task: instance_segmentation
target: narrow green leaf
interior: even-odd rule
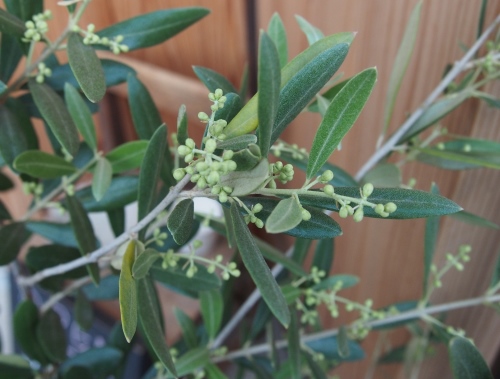
[[[394,62],[394,66],[391,72],[386,98],[386,101],[384,113],[384,126],[382,135],[385,135],[389,126],[400,87],[409,64],[413,51],[417,37],[421,11],[422,1],[419,1],[413,9],[407,24]]]
[[[143,160],[148,145],[148,141],[141,140],[139,141],[133,141],[122,144],[106,154],[106,159],[111,163],[113,175],[140,167]]]
[[[333,275],[328,277],[324,279],[320,282],[314,285],[313,288],[316,291],[328,290],[332,290],[338,287],[344,289],[352,287],[359,283],[359,278],[355,276],[351,275],[346,275],[343,274],[339,275]]]
[[[343,358],[347,358],[350,354],[349,344],[349,340],[347,334],[347,329],[346,327],[342,325],[339,329],[338,337],[337,338],[338,342],[337,351],[340,357]]]
[[[255,242],[265,259],[267,259],[276,263],[279,263],[289,270],[291,272],[297,275],[302,276],[307,275],[301,265],[296,263],[280,251],[275,248],[264,241],[256,237],[254,237]]]
[[[312,261],[311,267],[316,267],[320,270],[322,270],[327,274],[330,272],[334,257],[334,238],[329,238],[327,239],[322,239],[317,242],[316,248],[314,254],[313,263]]]
[[[1,199],[0,202],[0,221],[9,220],[13,219],[9,212],[4,203]]]
[[[204,347],[199,347],[188,351],[176,360],[175,364],[177,371],[179,377],[181,377],[194,372],[199,368],[203,368],[209,363],[210,359],[208,348]]]
[[[90,212],[94,212],[114,210],[122,208],[128,204],[138,199],[137,198],[138,186],[139,180],[137,176],[121,176],[112,179],[111,184],[106,194],[99,202],[96,201],[93,195],[90,187],[86,187],[76,192],[76,196],[80,199],[86,210]]]
[[[132,274],[135,280],[143,279],[148,273],[151,267],[161,256],[156,250],[149,248],[143,252],[136,258],[132,268]]]
[[[346,358],[341,358],[338,353],[338,337],[326,337],[308,342],[305,344],[311,349],[315,351],[324,355],[326,359],[330,360],[345,361],[353,361],[360,360],[365,358],[365,354],[363,350],[359,344],[351,340],[348,342],[350,354]]]
[[[315,27],[302,17],[298,15],[295,15],[296,20],[299,26],[306,36],[308,41],[309,45],[311,45],[325,37],[324,36],[323,33],[317,28]]]
[[[412,300],[408,301],[404,301],[395,303],[378,310],[382,312],[401,313],[406,312],[417,309],[419,305],[419,301]],[[402,321],[398,321],[390,322],[386,324],[379,326],[373,328],[377,330],[386,329],[391,329],[411,323],[419,319],[416,317],[414,318],[410,318]]]
[[[362,181],[365,183],[370,183],[374,185],[374,187],[382,187],[389,188],[399,187],[402,182],[401,172],[399,168],[395,164],[387,163],[379,163],[374,167],[363,177]]]
[[[282,233],[294,228],[300,223],[302,222],[302,209],[297,197],[296,196],[292,196],[287,199],[281,200],[268,217],[264,227],[268,233]]]
[[[268,26],[267,33],[274,43],[277,49],[280,63],[280,68],[282,68],[287,64],[288,60],[288,45],[286,31],[283,23],[278,13],[275,12],[271,18]]]
[[[161,125],[152,136],[145,154],[141,167],[139,180],[138,197],[138,216],[139,220],[143,219],[150,211],[154,207],[156,200],[156,189],[163,163],[163,158],[166,150],[166,146],[167,131],[165,126]],[[144,229],[140,234],[140,238],[144,237],[145,231]]]
[[[82,39],[79,34],[74,32],[70,34],[67,43],[67,53],[70,66],[85,96],[92,102],[96,103],[102,99],[106,91],[106,83],[103,69],[100,61],[93,47],[89,45],[84,44]]]
[[[230,248],[234,248],[236,245],[236,234],[235,234],[232,222],[230,220],[230,212],[228,208],[222,206],[224,215],[224,221],[226,233],[226,237],[228,244]]]
[[[402,136],[398,142],[400,144],[408,140],[414,136],[420,133],[430,126],[435,124],[471,96],[471,91],[467,89],[460,92],[449,95],[438,100],[428,107],[425,111],[416,121],[406,133]]]
[[[481,3],[480,16],[479,14],[478,26],[476,35],[476,39],[478,39],[481,35],[483,33],[484,23],[486,12],[487,8],[488,0],[482,0]]]
[[[320,95],[317,95],[315,100],[307,107],[307,111],[312,112],[317,112],[323,115],[324,117],[323,106],[324,103],[330,104],[330,103],[340,91],[352,78],[350,78],[336,84],[332,87]]]
[[[66,83],[64,88],[65,100],[69,112],[75,124],[85,141],[92,150],[96,151],[97,147],[95,128],[91,112],[78,92],[70,83]]]
[[[404,362],[405,357],[407,348],[409,346],[405,345],[401,345],[403,346],[398,346],[390,350],[386,353],[385,353],[378,359],[377,364],[385,364],[400,363]]]
[[[2,33],[0,37],[1,41],[0,46],[0,78],[4,83],[8,83],[19,63],[23,55],[23,52],[20,46],[19,40],[12,36],[5,33]]]
[[[123,258],[119,281],[119,298],[121,321],[124,335],[129,344],[135,333],[137,327],[138,313],[138,302],[137,283],[132,274],[132,269],[134,264],[136,252],[136,240],[131,240],[128,244]]]
[[[152,281],[148,276],[146,278],[138,280],[138,302],[139,318],[141,322],[145,337],[148,340],[161,363],[176,377],[178,376],[167,345],[158,311],[154,285]]]
[[[0,250],[0,266],[8,264],[16,258],[23,244],[27,241],[31,234],[25,227],[25,223],[18,223],[16,222],[0,227],[0,241],[2,241],[2,246]]]
[[[349,50],[349,45],[346,43],[341,43],[319,54],[308,63],[294,76],[284,85],[281,91],[278,112],[272,133],[271,144],[277,140],[283,131],[307,105],[335,73],[343,62]],[[353,95],[356,93],[349,93]]]
[[[86,212],[82,205],[76,196],[66,196],[66,201],[71,221],[73,227],[80,251],[83,256],[96,250],[97,246],[95,236],[92,225]],[[99,282],[99,269],[97,263],[91,263],[86,265],[87,270],[93,281],[97,285]]]
[[[9,97],[5,103],[8,109],[10,110],[17,120],[19,126],[25,136],[27,143],[28,149],[39,149],[38,137],[36,132],[31,121],[31,118],[27,109],[24,103],[17,98]],[[13,141],[10,142],[13,143]]]
[[[98,286],[96,286],[92,283],[87,285],[82,288],[86,295],[88,299],[92,301],[105,300],[117,300],[119,297],[119,277],[115,275],[108,275],[107,277],[103,278],[100,282]]]
[[[228,379],[228,378],[215,364],[209,363],[204,367],[204,371],[206,372],[208,379]]]
[[[24,22],[14,15],[1,8],[0,9],[0,31],[2,34],[5,33],[11,35],[15,37],[23,37],[26,29]]]
[[[7,89],[8,88],[6,84],[2,81],[0,79],[0,95],[4,93]],[[0,53],[1,55],[1,50]]]
[[[152,46],[165,41],[201,19],[209,13],[209,9],[198,7],[189,7],[164,10],[160,10],[134,17],[124,21],[115,24],[96,33],[101,37],[107,37],[111,39],[121,34],[124,38],[121,43],[127,46],[129,51]]]
[[[39,321],[36,328],[36,336],[42,348],[45,355],[51,361],[55,363],[63,362],[66,358],[66,350],[67,346],[66,333],[60,319],[59,315],[54,311],[50,309],[40,317]]]
[[[496,286],[500,281],[500,250],[497,254],[497,258],[498,257],[493,271],[489,287],[492,288]]]
[[[438,216],[427,217],[425,226],[424,249],[424,269],[423,288],[424,294],[426,294],[429,278],[430,270],[433,260],[435,252],[439,230],[440,217]],[[432,183],[430,193],[437,195],[439,195],[439,189],[435,183]]]
[[[196,327],[194,323],[188,315],[184,313],[180,308],[174,308],[174,314],[178,323],[180,326],[182,331],[183,339],[189,349],[193,349],[199,346],[198,338],[196,332]]]
[[[421,148],[416,150],[422,152],[416,157],[421,161],[437,165],[440,167],[450,169],[461,169],[479,167],[483,167],[495,169],[500,169],[500,154],[496,153],[490,154],[486,153],[480,154],[448,151],[435,148]],[[459,163],[454,166],[448,162],[456,162]],[[425,156],[430,157],[429,161]],[[420,157],[423,153],[425,157]]]
[[[499,225],[484,218],[469,212],[464,211],[460,211],[450,215],[450,217],[469,224],[498,230],[500,229],[500,225]]]
[[[231,206],[231,219],[235,232],[239,237],[236,241],[239,250],[243,261],[257,287],[260,291],[264,300],[281,324],[287,327],[290,322],[290,315],[286,301],[278,285],[269,268],[263,258],[235,202]]]
[[[24,21],[28,21],[36,14],[43,12],[43,0],[4,0],[5,6],[6,4],[7,9],[10,13],[15,15]]]
[[[3,377],[11,379],[35,379],[35,374],[32,370],[30,364],[26,359],[19,355],[0,355],[0,371]]]
[[[44,221],[30,221],[26,223],[26,228],[32,232],[38,234],[51,241],[58,244],[70,247],[78,247],[78,244],[76,240],[75,235],[71,226],[69,223],[56,223]]]
[[[262,156],[267,156],[269,150],[272,131],[275,121],[278,109],[281,81],[280,63],[278,53],[273,41],[265,32],[261,31],[259,46],[258,61],[258,110],[259,126],[257,130],[258,143]]]
[[[361,112],[375,84],[377,76],[377,72],[375,68],[371,68],[363,71],[355,76],[348,82],[331,102],[315,136],[312,147],[307,168],[307,178],[311,179],[319,170],[327,160],[344,137],[351,128]]]
[[[0,104],[0,125],[3,125],[0,129],[0,152],[5,162],[12,168],[15,158],[28,149],[28,140],[25,132],[21,127],[18,119],[14,113],[4,105]]]
[[[288,351],[288,359],[291,363],[291,379],[302,379],[301,370],[301,357],[300,326],[298,320],[297,310],[294,307],[290,309],[290,326],[287,331]]]
[[[216,111],[214,119],[217,120],[221,119],[226,121],[229,123],[243,107],[243,103],[242,99],[246,98],[235,93],[225,93],[226,101],[223,108]]]
[[[132,115],[133,123],[136,131],[140,139],[144,139],[149,140],[163,122],[160,114],[149,92],[142,82],[134,75],[130,74],[127,79],[128,93],[128,100]]]
[[[79,290],[76,295],[74,307],[74,316],[76,321],[82,330],[88,330],[92,327],[93,321],[93,314],[92,305],[82,290]]]
[[[28,84],[35,103],[42,116],[61,145],[73,156],[76,154],[79,146],[79,141],[77,129],[69,112],[60,96],[51,88],[45,84],[40,84],[31,79]]]
[[[107,214],[108,220],[115,236],[116,237],[125,232],[125,209],[123,208],[119,208],[117,209],[110,210],[106,212]]]
[[[475,92],[474,91],[473,96],[482,100],[485,101],[488,106],[496,108],[500,108],[500,99],[494,96],[484,92]]]
[[[176,243],[180,244],[184,244],[188,241],[191,236],[191,232],[193,224],[194,216],[194,203],[192,199],[184,199],[177,203],[177,204],[171,212],[168,218],[167,223],[168,228],[172,235]]]
[[[74,173],[77,171],[76,167],[61,157],[53,155],[37,150],[28,150],[21,154],[15,159],[14,164],[15,169],[31,176],[43,179],[49,179],[58,178],[65,175],[69,175]]]
[[[311,219],[306,221],[302,221],[298,226],[286,232],[286,234],[296,237],[312,239],[317,239],[332,238],[341,235],[342,231],[338,223],[329,216],[325,214],[321,211],[315,208],[308,207],[304,207],[311,215]],[[265,223],[271,212],[278,205],[279,199],[248,197],[243,199],[246,206],[251,207],[257,203],[261,203],[263,205],[263,209],[258,213],[258,217]],[[316,204],[315,207],[321,208],[324,206]],[[301,203],[303,203],[302,199],[304,195],[301,195]]]
[[[208,291],[204,291],[200,292],[200,302],[201,312],[206,330],[209,337],[211,339],[215,338],[218,332],[221,325],[224,308],[222,296],[219,290],[212,290]]]
[[[291,258],[295,262],[299,265],[302,265],[306,257],[312,241],[310,239],[296,238]]]
[[[111,184],[112,177],[113,171],[111,164],[106,158],[100,157],[97,161],[96,165],[94,169],[92,184],[92,191],[96,201],[100,201],[104,196],[108,190]]]
[[[214,93],[216,89],[221,89],[224,95],[230,93],[239,93],[230,81],[222,75],[215,71],[208,68],[203,67],[199,66],[193,66],[193,70],[198,78],[203,82],[210,92]]]
[[[27,356],[39,362],[43,365],[47,365],[48,361],[36,336],[36,328],[39,318],[38,310],[33,301],[28,299],[19,304],[16,309],[13,320],[14,334],[17,342]]]
[[[125,82],[127,79],[128,75],[136,75],[136,71],[129,66],[117,61],[107,59],[99,60],[105,75],[106,87],[113,86]],[[45,82],[49,85],[56,91],[60,91],[64,89],[67,82],[78,90],[81,89],[79,84],[74,75],[69,64],[63,64],[52,68],[52,75],[46,78]],[[87,105],[91,104],[96,107],[95,103],[88,102]]]
[[[226,140],[217,142],[217,148],[231,150],[238,150],[247,148],[251,144],[257,144],[257,136],[253,134],[247,134],[239,136]]]
[[[489,378],[493,379],[493,376],[487,364],[479,351],[467,338],[461,337],[455,337],[449,342],[448,349],[452,371],[455,379],[489,379]]]
[[[369,198],[369,201],[376,204],[381,203],[394,202],[397,206],[397,210],[389,215],[388,219],[399,219],[422,218],[433,216],[438,216],[452,214],[463,209],[452,201],[441,196],[422,191],[394,188],[375,188],[372,194]],[[324,197],[320,197],[309,195],[300,195],[301,204],[339,212],[335,200]],[[359,197],[359,187],[339,187],[334,190],[339,195],[353,197]],[[364,213],[365,217],[381,218],[372,208],[364,206]]]
[[[6,191],[11,189],[14,188],[14,184],[13,183],[9,177],[0,172],[0,191]]]
[[[105,347],[93,348],[73,356],[65,361],[60,367],[60,371],[63,375],[63,379],[74,379],[70,375],[73,369],[77,367],[84,367],[88,369],[89,372],[97,378],[107,378],[113,375],[123,358],[123,353],[119,350],[113,347],[107,346],[103,346]],[[77,378],[80,379],[90,379],[87,377]]]
[[[339,33],[325,38],[319,41],[298,55],[287,64],[281,71],[281,82],[282,88],[289,82],[291,78],[296,76],[296,74],[321,53],[337,45],[345,43],[350,44],[354,37],[354,33]],[[234,137],[240,135],[247,134],[255,130],[258,124],[258,94],[256,94],[230,122],[224,131],[228,138]]]
[[[177,141],[179,145],[184,145],[186,140],[189,136],[188,135],[188,122],[186,110],[186,105],[182,104],[179,109],[177,121]]]
[[[221,186],[228,186],[234,189],[230,196],[244,196],[253,192],[260,188],[269,174],[269,163],[266,159],[262,159],[255,167],[248,171],[235,171],[230,173],[222,178],[219,184]]]

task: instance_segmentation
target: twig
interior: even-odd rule
[[[45,269],[38,272],[32,276],[19,278],[19,283],[24,286],[31,286],[44,279],[51,276],[61,274],[90,263],[96,262],[100,257],[120,246],[145,227],[161,212],[170,204],[175,200],[184,187],[189,181],[191,175],[186,175],[168,194],[149,214],[133,227],[119,236],[109,243],[94,251],[82,257],[67,263]]]
[[[419,319],[426,315],[434,314],[457,309],[480,305],[488,303],[493,303],[500,302],[500,294],[480,297],[442,304],[422,309],[416,309],[394,315],[381,320],[374,320],[365,324],[370,328],[383,326],[392,323],[415,319]],[[212,362],[216,363],[234,359],[268,352],[270,348],[269,344],[259,344],[251,347],[234,351],[229,353],[224,356],[214,358]],[[324,331],[302,336],[301,343],[305,343],[338,335],[339,329],[331,329]],[[276,342],[276,348],[285,348],[288,344],[288,340],[281,340]]]
[[[87,276],[74,281],[69,285],[61,291],[54,294],[40,307],[40,311],[42,314],[46,312],[54,306],[54,305],[77,289],[89,283],[93,280],[88,276]]]
[[[475,54],[500,22],[500,14],[478,39],[462,58],[462,59],[455,63],[453,67],[445,77],[421,105],[403,124],[367,161],[356,174],[355,179],[359,181],[363,176],[394,148],[402,136],[406,133],[425,111],[442,93],[463,69],[469,61],[473,58]]]

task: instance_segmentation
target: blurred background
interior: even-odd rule
[[[150,0],[141,2],[133,0],[93,0],[80,26],[94,22],[96,30],[138,14],[164,8],[202,6],[212,9],[210,15],[164,44],[117,57],[134,67],[151,93],[171,133],[175,130],[178,109],[181,104],[186,104],[190,121],[190,134],[199,140],[204,128],[197,120],[196,113],[208,110],[207,91],[192,71],[193,64],[210,68],[226,76],[238,87],[246,64],[250,69],[250,91],[255,91],[257,44],[259,29],[265,29],[274,12],[279,12],[288,33],[290,59],[309,45],[293,16],[300,15],[328,35],[345,31],[358,32],[341,70],[346,78],[368,67],[376,66],[379,74],[375,90],[354,127],[343,142],[342,150],[334,153],[330,161],[354,174],[373,153],[383,124],[383,114],[390,73],[407,21],[417,0],[294,0]],[[336,240],[333,273],[347,273],[359,276],[362,282],[345,295],[360,302],[370,297],[378,308],[400,301],[419,299],[422,289],[424,220],[399,221],[366,219],[360,225],[348,220],[339,221],[345,233]],[[476,39],[481,0],[425,0],[423,6],[415,49],[395,106],[391,130],[402,124],[409,113],[416,109],[441,80],[446,65],[460,59],[464,52],[459,45],[471,46]],[[442,264],[446,252],[455,252],[462,243],[472,245],[472,260],[461,274],[453,272],[444,278],[443,288],[437,291],[431,301],[437,303],[478,296],[487,288],[495,261],[500,249],[500,235],[498,231],[471,226],[450,218],[443,218],[435,259]],[[428,191],[432,182],[437,183],[443,195],[450,198],[467,210],[500,224],[499,171],[480,169],[459,172],[442,170],[418,163],[405,165],[403,172],[403,184],[412,178],[418,179],[415,188]],[[465,329],[490,364],[499,368],[500,319],[492,309],[478,307],[450,313],[446,321],[455,327]],[[112,88],[100,105],[102,110],[98,118],[101,149],[106,152],[118,144],[136,138],[128,108],[126,84]],[[441,122],[453,133],[500,141],[500,112],[472,98]],[[284,140],[309,148],[319,121],[317,114],[301,114],[285,132]],[[420,378],[451,378],[444,347],[423,363]],[[363,362],[343,364],[336,372],[341,378],[363,378],[371,362],[369,358]],[[28,205],[19,188],[2,195],[13,215],[21,215]],[[52,37],[66,25],[66,11],[55,5],[55,1],[46,1],[46,6],[56,14],[50,24]],[[405,377],[400,365],[385,365],[377,368],[374,378]],[[490,0],[486,13],[486,27],[500,12],[500,2]],[[336,327],[350,320],[347,314],[333,321],[325,312],[324,325]],[[378,333],[374,333],[362,344],[369,354],[377,343]],[[409,337],[403,330],[389,336],[394,347]],[[179,305],[195,318],[197,310],[196,304]],[[500,97],[500,82],[491,85],[486,91]],[[273,242],[284,250],[292,240],[280,239]],[[173,324],[169,329],[169,339],[175,340],[178,332]],[[174,301],[182,302],[184,298],[177,296]]]

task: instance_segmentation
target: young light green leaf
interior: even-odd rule
[[[39,319],[38,309],[32,300],[27,299],[18,305],[14,315],[13,322],[14,334],[17,342],[27,356],[39,362],[43,365],[48,364],[48,361],[36,336],[36,329]]]
[[[66,201],[71,221],[81,254],[83,256],[97,249],[97,246],[95,236],[91,222],[86,211],[76,196],[66,196]],[[86,265],[87,270],[92,279],[94,284],[98,285],[100,279],[99,270],[97,263],[91,263]]]
[[[283,86],[280,95],[278,111],[272,133],[271,144],[277,140],[283,131],[297,116],[331,78],[335,73],[343,62],[349,50],[349,45],[346,43],[341,43],[331,48],[324,51],[319,54],[309,62],[294,76]]]
[[[0,8],[0,31],[2,34],[5,33],[11,35],[15,37],[23,37],[26,29],[24,22],[14,15],[10,13],[5,10]]]
[[[138,199],[138,216],[139,220],[145,217],[154,206],[156,201],[156,189],[163,163],[163,160],[167,145],[166,146],[167,131],[165,126],[161,125],[152,136],[145,154],[141,167],[137,201]],[[145,229],[140,234],[141,238],[145,235]]]
[[[394,202],[397,206],[397,210],[389,215],[386,219],[399,219],[422,218],[433,216],[438,216],[451,214],[463,210],[460,206],[448,199],[441,196],[422,191],[396,188],[376,188],[369,197],[369,201],[376,204],[380,203],[385,204],[389,202]],[[301,204],[339,212],[335,200],[327,198],[308,195],[300,195]],[[351,197],[359,197],[359,187],[339,187],[334,190],[339,195]],[[372,208],[364,206],[364,213],[365,217],[382,218]]]
[[[461,337],[455,337],[449,342],[448,349],[452,371],[455,379],[474,379],[478,378],[485,379],[493,379],[493,376],[487,364],[479,351],[467,338]]]
[[[100,157],[97,161],[96,165],[94,169],[92,184],[92,191],[96,201],[100,201],[104,196],[108,190],[111,184],[112,177],[113,171],[111,164],[106,158]]]
[[[299,26],[306,36],[308,41],[309,45],[311,45],[323,38],[325,38],[323,34],[319,29],[315,27],[302,17],[298,15],[295,15],[296,20],[299,25]]]
[[[263,258],[235,202],[230,208],[231,218],[235,232],[238,237],[236,241],[239,250],[243,261],[257,287],[260,291],[264,300],[281,324],[288,328],[290,321],[290,315],[286,301],[278,285],[269,268]]]
[[[0,152],[5,162],[12,167],[15,158],[28,149],[28,142],[27,137],[20,125],[19,120],[9,108],[2,104],[0,106],[0,123],[2,126],[0,129]]]
[[[82,290],[79,290],[76,295],[74,307],[74,316],[76,321],[82,330],[88,331],[92,327],[93,321],[93,312],[92,305]]]
[[[302,209],[297,197],[296,196],[292,196],[287,199],[281,200],[268,217],[264,227],[268,233],[282,233],[294,228],[302,221]]]
[[[416,121],[406,133],[402,136],[398,142],[400,144],[408,140],[414,136],[420,133],[440,120],[456,108],[468,98],[471,96],[471,91],[467,89],[458,93],[454,93],[438,100],[428,107],[425,111]]]
[[[217,148],[231,150],[239,150],[247,148],[251,144],[257,144],[257,136],[253,134],[247,134],[239,136],[226,140],[217,142]]]
[[[36,336],[45,355],[51,362],[58,363],[63,362],[66,358],[66,350],[67,346],[66,333],[60,319],[59,315],[54,311],[50,309],[41,316],[36,328]]]
[[[70,83],[66,83],[64,89],[65,101],[69,112],[75,124],[85,141],[92,150],[96,151],[97,147],[95,128],[91,112],[78,92]]]
[[[106,91],[106,84],[104,72],[101,63],[92,46],[84,44],[82,39],[79,34],[74,32],[70,34],[67,43],[67,51],[69,63],[73,73],[86,97],[92,102],[96,103],[102,99]]]
[[[28,150],[18,156],[14,162],[14,168],[19,171],[41,179],[49,179],[58,178],[65,175],[70,175],[77,171],[76,167],[61,157],[53,155],[37,150]]]
[[[222,75],[215,71],[204,67],[198,66],[193,66],[193,70],[199,79],[203,82],[210,92],[214,93],[216,89],[221,89],[224,94],[233,93],[239,93],[230,81]]]
[[[214,339],[218,332],[221,325],[224,307],[223,299],[220,290],[211,290],[209,291],[204,291],[200,292],[200,302],[201,312],[204,322],[205,327],[208,335],[210,339]]]
[[[219,183],[221,187],[226,185],[234,189],[230,196],[244,196],[253,192],[260,188],[269,174],[269,163],[266,159],[262,159],[255,167],[248,171],[236,171],[224,176]]]
[[[345,43],[350,44],[354,37],[354,33],[341,33],[326,37],[314,44],[291,60],[281,71],[281,82],[282,88],[303,68],[321,53],[337,45]],[[247,134],[255,130],[258,124],[258,94],[251,99],[231,121],[225,129],[224,132],[228,138],[234,137],[240,135]]]
[[[390,123],[398,93],[412,55],[418,31],[422,3],[420,0],[413,9],[409,19],[395,59],[389,82],[384,113],[384,125],[382,135],[383,137],[386,133]]]
[[[280,63],[280,68],[282,68],[287,64],[288,60],[288,47],[286,31],[283,23],[278,13],[275,12],[271,18],[268,26],[267,33],[274,43],[277,49]]]
[[[193,349],[199,346],[198,338],[196,332],[196,327],[194,323],[188,315],[178,308],[174,308],[174,314],[179,325],[181,327],[183,339],[186,344],[188,348]]]
[[[365,183],[371,183],[375,187],[383,187],[387,188],[390,187],[392,188],[400,186],[402,182],[401,173],[400,169],[395,164],[389,163],[379,163],[369,171],[367,173],[362,180]]]
[[[302,379],[301,370],[301,357],[300,328],[298,318],[297,311],[295,307],[291,307],[290,312],[290,326],[287,331],[288,351],[288,359],[291,363],[292,366],[290,375],[292,379]]]
[[[192,199],[184,199],[179,202],[171,212],[168,218],[167,222],[167,226],[173,237],[176,243],[181,245],[186,243],[191,236],[191,231],[193,226],[194,214],[194,203]]]
[[[16,258],[22,246],[28,239],[31,234],[25,227],[25,223],[14,222],[16,223],[11,223],[4,226],[0,227],[0,240],[2,244],[0,251],[0,266],[8,264]]]
[[[313,263],[312,261],[311,267],[315,267],[324,271],[327,275],[331,271],[331,267],[333,262],[334,254],[334,238],[329,238],[327,239],[322,239],[317,242],[316,248],[314,254]]]
[[[177,120],[177,141],[179,145],[184,145],[188,137],[188,122],[186,110],[186,105],[182,104],[179,109]]]
[[[195,372],[198,368],[202,368],[209,363],[210,359],[209,351],[207,347],[199,347],[188,351],[176,360],[175,364],[177,371],[179,377],[183,377],[187,374]]]
[[[315,136],[312,146],[306,173],[308,179],[311,179],[319,170],[327,160],[344,137],[351,128],[361,112],[375,84],[377,76],[377,72],[375,68],[371,68],[363,71],[355,76],[348,82],[331,102]]]
[[[337,337],[338,343],[337,350],[338,354],[342,359],[347,358],[350,354],[349,344],[349,340],[347,334],[347,328],[343,325],[339,328],[339,332]]]
[[[127,79],[128,93],[128,100],[132,115],[133,123],[136,131],[140,139],[144,139],[149,140],[158,128],[163,123],[159,112],[149,92],[142,82],[134,75],[130,74]]]
[[[113,174],[117,174],[140,167],[147,149],[148,141],[141,140],[124,143],[106,154],[106,159],[110,162]]]
[[[125,338],[130,343],[135,333],[137,327],[138,313],[138,300],[137,283],[132,274],[132,269],[134,265],[136,253],[136,240],[131,240],[128,244],[123,258],[119,281],[119,301],[122,327]]]
[[[258,143],[262,156],[266,157],[268,154],[273,126],[277,115],[280,92],[281,84],[281,79],[280,64],[277,49],[272,40],[266,33],[261,31],[258,59],[258,110],[259,126],[257,130]]]
[[[161,43],[180,32],[208,14],[209,10],[205,8],[197,7],[189,7],[164,10],[160,10],[131,18],[113,25],[96,33],[101,37],[108,37],[110,40],[119,35],[124,37],[121,44],[126,45],[129,51],[152,46]]]
[[[148,277],[138,280],[138,303],[139,317],[144,333],[145,337],[149,342],[161,363],[176,377],[178,376],[168,347],[166,341],[160,320],[160,315],[158,311],[156,296],[153,281]]]
[[[429,279],[430,269],[432,264],[438,237],[439,231],[440,216],[433,216],[427,218],[425,227],[424,248],[424,273],[423,286],[424,294],[426,294]],[[432,183],[430,193],[437,195],[439,195],[439,189],[435,183]]]
[[[137,257],[133,265],[132,272],[134,279],[138,280],[144,278],[148,273],[151,267],[161,256],[155,249],[148,248]]]
[[[234,154],[232,159],[237,165],[236,171],[248,171],[253,169],[261,162],[262,158],[259,147],[255,144],[250,144],[246,149],[238,151]]]
[[[468,212],[464,211],[460,211],[450,215],[450,217],[469,224],[498,230],[500,229],[500,225],[497,224],[475,214]]]
[[[73,156],[77,153],[79,146],[79,141],[77,129],[70,114],[61,98],[52,88],[45,84],[39,84],[33,79],[28,82],[29,89],[36,105],[43,118],[47,123],[56,138],[63,147]]]

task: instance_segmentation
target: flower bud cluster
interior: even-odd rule
[[[290,164],[283,165],[282,161],[278,161],[272,165],[271,164],[272,168],[273,177],[278,179],[282,184],[285,184],[293,179],[294,175],[294,170],[292,165]]]
[[[89,24],[86,31],[81,29],[77,26],[75,26],[75,32],[82,32],[84,35],[83,43],[87,45],[98,44],[106,46],[116,55],[117,55],[123,52],[125,53],[129,51],[129,47],[125,44],[122,44],[124,37],[123,35],[117,35],[111,39],[107,37],[101,37],[95,33],[95,24]]]
[[[157,246],[161,247],[164,246],[164,241],[168,238],[168,234],[165,232],[160,232],[162,231],[158,228],[155,228],[153,234],[153,240]]]
[[[282,153],[283,152],[287,152],[291,154],[292,158],[300,160],[305,159],[308,157],[307,150],[304,148],[299,148],[297,144],[287,144],[281,141],[272,147],[273,152],[276,157],[280,157]]]
[[[214,273],[217,267],[222,271],[221,274],[223,280],[229,280],[231,276],[238,277],[242,274],[241,273],[237,266],[236,262],[229,262],[225,267],[222,263],[223,257],[219,253],[212,262],[212,263],[207,266],[207,271],[210,273]]]
[[[45,63],[42,62],[38,64],[38,73],[36,76],[36,82],[39,83],[43,83],[45,79],[45,77],[49,77],[52,75],[52,71],[50,68],[46,67]]]
[[[250,213],[244,216],[244,219],[247,224],[251,223],[255,224],[258,228],[263,228],[264,224],[264,223],[261,219],[254,215],[260,212],[263,208],[262,204],[258,203],[257,203],[250,209]]]
[[[459,271],[463,271],[464,267],[463,263],[470,261],[470,257],[471,247],[468,245],[461,245],[458,252],[456,256],[455,256],[451,254],[446,254],[446,258],[449,263]]]
[[[46,10],[45,12],[34,15],[32,19],[25,22],[26,30],[24,33],[24,38],[21,40],[24,42],[33,42],[31,41],[37,42],[43,39],[44,35],[48,32],[48,27],[47,20],[50,20],[52,18],[52,14],[50,10]]]

